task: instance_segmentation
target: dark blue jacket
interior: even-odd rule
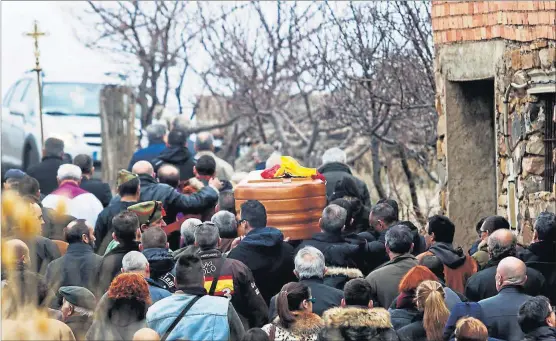
[[[149,292],[151,297],[152,303],[153,304],[162,299],[172,295],[168,290],[166,290],[162,287],[156,282],[150,278],[146,278],[146,280],[149,286]]]
[[[255,282],[267,304],[270,302],[271,297],[278,293],[285,284],[297,280],[293,274],[294,266],[294,250],[292,246],[284,241],[284,237],[281,231],[272,227],[255,228],[247,234],[237,247],[230,251],[228,258],[238,260],[244,263],[252,272]]]
[[[160,287],[173,293],[176,290],[175,285],[175,274],[174,270],[175,262],[173,257],[166,248],[151,248],[143,250],[142,252],[149,262],[150,274],[150,279]]]
[[[131,159],[128,168],[130,172],[135,163],[139,161],[146,161],[151,162],[155,158],[159,156],[162,151],[166,148],[166,144],[162,141],[154,143],[150,143],[148,147],[141,149],[137,150],[133,155]]]
[[[479,302],[483,312],[484,321],[489,331],[489,336],[509,341],[521,341],[525,337],[517,320],[518,311],[521,305],[532,297],[526,294],[521,286],[507,286],[502,288],[496,296],[483,300]]]

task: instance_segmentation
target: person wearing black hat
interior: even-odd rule
[[[77,286],[64,286],[59,289],[59,293],[63,298],[63,304],[61,308],[63,319],[65,323],[72,331],[77,341],[78,340],[85,340],[85,336],[93,321],[93,315],[96,305],[96,298],[92,292],[85,288]]]
[[[168,136],[168,147],[162,151],[159,156],[151,161],[154,168],[155,172],[165,163],[175,165],[180,171],[180,180],[187,180],[194,177],[193,168],[195,164],[194,158],[189,151],[187,147],[187,141],[188,135],[185,130],[177,129],[173,129]]]

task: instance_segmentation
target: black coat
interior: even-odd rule
[[[92,293],[96,292],[97,276],[98,271],[102,258],[94,253],[91,246],[81,242],[77,242],[69,245],[65,255],[53,261],[48,265],[46,273],[46,279],[49,286],[56,294],[60,300],[58,289],[63,286],[78,286],[88,288]]]
[[[113,249],[103,257],[101,258],[101,262],[98,271],[98,278],[99,282],[96,290],[92,292],[96,293],[97,297],[101,297],[108,289],[112,281],[121,271],[123,258],[129,251],[139,251],[139,246],[137,242],[134,242],[128,245],[120,244]]]
[[[27,174],[35,179],[39,182],[41,194],[46,196],[55,190],[58,186],[57,177],[57,173],[58,169],[61,165],[65,163],[61,157],[56,157],[48,156],[43,158],[41,162],[31,167],[27,170]]]
[[[413,308],[412,309],[408,308],[402,308],[400,309],[389,309],[392,324],[394,329],[397,330],[409,325],[414,322],[420,320],[422,321],[422,315],[420,318],[419,316],[421,313],[417,309]]]
[[[355,234],[347,235],[336,235],[325,232],[320,232],[313,235],[311,239],[303,241],[297,248],[295,252],[306,246],[312,246],[320,250],[324,254],[326,265],[329,266],[355,268],[361,269],[364,275],[384,262],[387,258],[385,259],[384,245],[374,243],[367,243],[366,239]]]
[[[489,261],[486,268],[472,275],[467,281],[465,291],[465,295],[470,302],[478,302],[485,299],[496,296],[498,292],[496,288],[496,282],[495,278],[496,274],[497,266],[500,260],[496,261]],[[536,296],[541,294],[544,292],[545,282],[544,276],[538,271],[527,266],[527,280],[524,287],[525,293],[531,296]]]
[[[156,182],[150,175],[141,174],[139,176],[141,189],[140,190],[140,202],[156,200],[161,201],[166,211],[166,217],[163,219],[168,223],[172,223],[176,221],[176,216],[178,212],[185,214],[191,214],[202,213],[208,208],[216,206],[218,198],[218,194],[214,189],[209,186],[204,187],[199,191],[190,195],[185,195],[178,192],[169,185]],[[120,201],[120,196],[116,194],[110,204]]]
[[[541,241],[532,244],[527,248],[521,252],[519,256],[526,264],[528,268],[532,268],[537,270],[542,273],[546,281],[544,295],[550,299],[552,304],[556,304],[556,279],[556,242]]]
[[[326,190],[327,198],[330,198],[334,190],[336,183],[341,180],[345,177],[352,177],[355,181],[358,186],[360,192],[360,196],[363,200],[363,205],[369,207],[371,206],[370,195],[367,186],[364,182],[352,175],[350,168],[346,164],[335,162],[331,162],[333,163],[328,163],[320,167],[318,170],[326,179]]]
[[[543,326],[531,332],[526,334],[524,340],[522,341],[552,341],[556,340],[556,328],[552,328],[548,326]]]
[[[96,239],[95,246],[95,252],[100,255],[103,256],[109,244],[112,239],[112,234],[114,231],[112,224],[112,220],[115,216],[121,212],[125,211],[129,207],[137,203],[138,202],[126,202],[118,201],[113,203],[112,203],[101,212],[98,217],[96,223],[94,230],[94,234]]]
[[[56,244],[51,240],[47,238],[40,236],[35,236],[35,250],[36,257],[33,261],[34,268],[37,273],[44,275],[46,272],[47,267],[52,261],[61,257],[61,254]]]
[[[144,249],[142,253],[147,259],[149,263],[150,275],[150,279],[158,286],[172,293],[176,291],[175,282],[175,275],[174,271],[175,261],[170,252],[165,248],[151,248],[147,249]]]
[[[344,296],[343,291],[324,284],[323,279],[318,278],[313,278],[303,279],[298,281],[307,285],[311,290],[311,295],[316,298],[312,312],[320,316],[322,316],[325,311],[331,308],[340,306],[342,300]],[[269,306],[269,320],[273,321],[277,315],[276,307],[275,304],[276,296],[273,296]]]
[[[110,188],[108,184],[103,182],[98,179],[82,177],[80,187],[81,188],[91,193],[102,203],[103,207],[107,207],[112,199],[112,193]]]
[[[228,258],[238,260],[244,263],[252,272],[255,282],[267,304],[269,303],[272,296],[278,293],[285,284],[297,280],[293,274],[294,266],[294,250],[291,245],[283,241],[283,234],[277,228],[265,227],[263,228],[257,228],[249,232],[235,248],[230,251]]]
[[[524,336],[517,319],[518,311],[521,305],[532,297],[524,293],[522,287],[516,286],[507,286],[502,288],[496,296],[480,301],[479,303],[483,311],[483,319],[489,331],[489,336],[508,341],[521,341]]]
[[[175,166],[179,169],[180,173],[180,180],[187,180],[194,177],[193,168],[195,164],[195,160],[193,156],[186,147],[176,147],[170,146],[163,150],[158,157],[154,158],[151,163],[152,163],[156,173],[160,167],[164,164],[171,164]]]
[[[400,341],[427,341],[426,332],[423,325],[423,314],[418,312],[413,319],[413,322],[397,330],[398,338],[399,336]]]

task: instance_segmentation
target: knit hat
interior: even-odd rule
[[[140,225],[149,225],[153,222],[159,220],[166,215],[165,211],[161,202],[159,201],[146,201],[131,206],[126,210],[136,213],[139,219]]]
[[[116,184],[118,188],[119,187],[123,184],[136,178],[137,178],[137,175],[128,171],[124,169],[122,169],[118,171],[117,182]]]

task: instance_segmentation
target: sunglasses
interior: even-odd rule
[[[312,297],[308,299],[305,300],[309,302],[310,302],[314,304],[316,302],[316,298]]]

